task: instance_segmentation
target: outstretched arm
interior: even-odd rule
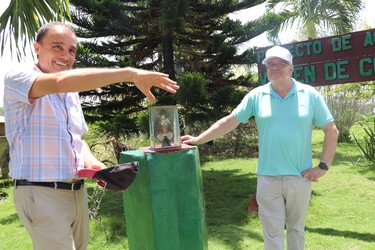
[[[232,114],[222,118],[211,126],[211,127],[199,135],[200,136],[195,137],[188,135],[186,135],[181,137],[181,141],[186,144],[192,144],[196,145],[203,144],[210,141],[222,136],[230,132],[236,128],[240,123],[240,121]]]
[[[86,91],[106,86],[112,84],[122,82],[132,82],[150,101],[155,102],[156,100],[154,96],[151,92],[151,87],[156,87],[167,91],[174,94],[179,88],[175,81],[169,79],[168,75],[163,73],[149,71],[128,67],[124,68],[90,68],[69,70],[56,73],[43,74],[37,77],[33,84],[33,85],[29,92],[29,98],[37,98],[48,94],[70,92],[77,92]]]

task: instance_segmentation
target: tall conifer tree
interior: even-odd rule
[[[238,90],[238,86],[252,87],[255,83],[250,74],[246,77],[236,77],[232,71],[233,65],[252,65],[255,61],[252,49],[247,50],[241,54],[237,53],[237,46],[264,32],[278,22],[277,18],[273,15],[243,24],[239,21],[235,21],[228,18],[228,14],[260,4],[265,1],[253,0],[205,1],[150,0],[146,1],[126,0],[70,0],[73,7],[71,13],[79,37],[90,39],[82,42],[81,52],[78,57],[76,66],[105,66],[114,67],[133,66],[151,70],[166,72],[182,86],[177,96],[170,95],[162,92],[156,93],[159,100],[158,104],[173,104],[177,103],[182,105],[182,111],[189,121],[202,120],[214,120],[228,112],[246,93]],[[130,124],[134,124],[134,113],[146,108],[143,97],[134,87],[119,84],[95,91],[83,93],[86,101],[90,96],[101,99],[94,106],[92,102],[85,106],[86,111],[95,112],[95,116],[99,114],[100,119],[109,119],[120,112],[128,117]]]

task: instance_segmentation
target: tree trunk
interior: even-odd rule
[[[173,46],[173,36],[172,31],[166,31],[164,35],[163,36],[163,48],[164,72],[167,73],[172,80],[176,80],[174,65],[174,58],[173,51],[174,53]]]

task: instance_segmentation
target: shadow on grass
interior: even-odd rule
[[[365,175],[371,173],[375,173],[375,168],[374,164],[365,160],[358,147],[355,143],[346,143],[342,142],[337,145],[337,151],[336,151],[333,163],[334,166],[341,165],[353,166],[353,168],[360,174]],[[316,150],[312,152],[314,158],[319,158],[321,154],[321,150]],[[316,143],[314,147],[320,148],[324,145],[321,143]],[[371,180],[375,180],[375,177],[367,177]]]
[[[16,212],[12,214],[9,215],[9,216],[0,219],[0,224],[4,225],[13,223],[20,220]],[[11,185],[9,185],[8,188],[3,188],[5,189],[0,188],[0,204],[1,206],[1,202],[5,200],[10,199],[9,193],[11,192]],[[14,200],[10,201],[13,205],[13,201]]]
[[[245,229],[244,231],[243,226],[249,224],[249,220],[258,220],[257,216],[249,216],[247,208],[249,204],[250,198],[256,191],[256,186],[257,178],[255,174],[244,174],[239,172],[241,171],[236,169],[234,170],[202,170],[206,207],[206,217],[209,235],[210,238],[215,238],[215,241],[219,241],[231,247],[231,249],[241,249],[239,242],[243,240],[246,237],[250,237],[261,242],[263,241],[263,236]]]
[[[361,174],[365,175],[371,173],[375,173],[375,164],[370,162],[367,162],[363,164],[356,164],[357,167],[358,165],[358,172]],[[375,181],[375,177],[367,177],[367,179],[374,181]]]
[[[358,161],[358,159],[363,156],[361,156],[355,145],[347,143],[338,143],[337,148],[334,159],[334,165],[339,165],[344,164],[342,165],[352,164]],[[315,158],[319,159],[321,155],[321,148],[323,147],[323,143],[319,143],[315,143],[313,147],[316,150],[313,150],[313,158]],[[354,154],[353,152],[357,152],[358,151],[358,154]]]
[[[4,201],[9,195],[7,193],[0,190],[0,203],[3,199]]]
[[[361,233],[350,231],[342,231],[330,228],[316,228],[306,227],[306,231],[316,233],[323,235],[336,236],[346,238],[350,238],[363,241],[370,242],[374,242],[375,238],[375,234],[365,233]]]
[[[371,162],[366,161],[363,157],[363,156],[358,153],[358,155],[349,155],[344,153],[336,152],[334,160],[334,164],[337,165],[345,165],[349,166],[351,165],[359,174],[364,175],[375,173],[375,165]],[[369,179],[374,181],[375,177],[366,177]]]
[[[17,213],[13,213],[15,214],[12,214],[5,218],[3,218],[0,220],[0,224],[4,225],[14,223],[17,221],[19,221],[19,217],[18,217]]]

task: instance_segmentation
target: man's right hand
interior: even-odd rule
[[[152,94],[151,89],[152,87],[156,87],[169,92],[172,93],[176,93],[176,91],[180,88],[175,81],[171,80],[167,74],[156,72],[149,71],[138,69],[133,69],[134,71],[131,80],[135,85],[151,102],[155,102],[156,100],[155,96]]]
[[[194,137],[189,135],[185,135],[180,138],[181,142],[181,143],[194,145],[198,145],[199,143],[197,137]]]

